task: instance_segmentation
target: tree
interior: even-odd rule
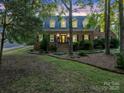
[[[108,54],[106,55],[110,54],[110,0],[105,0],[105,42],[106,40],[105,45],[105,54]]]
[[[73,27],[72,27],[72,13],[73,13],[73,11],[77,11],[78,9],[80,9],[86,5],[89,5],[89,4],[92,5],[92,0],[87,0],[87,1],[86,0],[61,0],[61,3],[64,5],[68,12],[69,12],[69,55],[72,56],[73,53],[73,44],[72,44],[72,37],[73,37]],[[80,7],[79,8],[73,9],[73,7],[72,7],[73,5],[79,5]],[[55,0],[57,2],[58,5],[58,2],[60,2],[60,0]],[[57,2],[57,1],[59,1]],[[63,12],[63,11],[62,12]]]
[[[11,41],[15,41],[20,43],[24,42],[23,43],[29,40],[30,38],[34,37],[35,33],[38,31],[40,31],[41,27],[41,20],[37,17],[36,17],[34,12],[35,10],[36,9],[31,6],[30,0],[14,0],[8,1],[10,0],[4,0],[3,3],[5,7],[4,12],[3,10],[2,17],[3,21],[2,22],[3,26],[2,37],[1,43],[0,56],[0,64],[1,66],[2,59],[3,47],[5,38],[9,39]]]
[[[104,19],[105,15],[105,5],[103,4],[105,0],[101,0],[97,1],[97,5],[96,3],[97,8],[93,8],[91,12],[92,13],[87,16],[88,22],[86,26],[87,26],[97,27],[95,28],[100,27],[100,31],[104,32],[105,31],[104,27],[105,29],[105,17]],[[110,13],[110,17],[111,15],[110,20],[110,28],[113,33],[115,33],[116,36],[119,37],[119,22],[118,18],[119,20],[118,12],[119,14],[118,9],[118,4],[117,0],[115,0],[111,2]]]
[[[119,0],[119,12],[120,26],[120,52],[124,57],[124,20],[123,7],[123,0]]]
[[[32,40],[36,40],[38,36],[38,33],[42,31],[42,26],[43,22],[42,20],[50,15],[51,15],[54,10],[56,6],[54,3],[48,4],[50,3],[45,4],[40,0],[3,0],[3,5],[4,3],[5,8],[2,14],[3,22],[2,21],[3,25],[2,38],[0,54],[0,65],[2,60],[3,47],[4,43],[4,39],[6,38],[10,41],[12,42],[14,41],[20,43],[27,43]]]
[[[90,14],[86,17],[86,18],[83,23],[84,28],[87,29],[97,29],[100,25],[101,24],[99,20],[98,21],[99,17],[99,14],[92,13]],[[99,29],[100,29],[100,28],[99,27]]]
[[[69,37],[70,35],[69,40],[69,55],[71,56],[73,54],[73,50],[72,37],[73,33],[72,24],[72,0],[69,0],[68,4],[69,2],[69,7],[64,0],[61,0],[61,1],[69,12]]]
[[[3,26],[2,37],[1,42],[0,55],[0,66],[1,66],[2,60],[3,47],[4,43],[5,36],[6,24],[6,19],[7,11],[5,10],[2,16],[3,16],[2,21]],[[0,67],[0,68],[1,68],[1,67]]]

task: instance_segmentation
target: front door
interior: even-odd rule
[[[66,34],[61,34],[60,37],[60,43],[67,43],[67,38]]]

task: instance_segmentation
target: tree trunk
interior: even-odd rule
[[[69,42],[69,55],[72,56],[73,54],[73,49],[72,38],[73,32],[72,28],[73,30],[72,25],[72,0],[70,0],[70,4],[69,15],[69,37],[70,35]]]
[[[3,16],[3,26],[2,37],[1,42],[0,55],[0,69],[1,67],[2,61],[3,49],[5,37],[6,24],[6,9]]]
[[[120,26],[120,52],[124,57],[124,24],[123,11],[123,0],[119,0],[119,12]]]
[[[110,0],[105,0],[105,54],[109,55],[110,53]]]
[[[40,44],[39,37],[39,33],[37,33],[36,36],[36,41],[34,45],[34,50],[39,50],[40,48]]]

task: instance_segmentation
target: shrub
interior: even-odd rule
[[[31,39],[26,41],[26,45],[34,45],[36,41],[35,42],[36,38],[31,38]]]
[[[81,51],[77,54],[80,56],[87,56],[87,54],[85,52]]]
[[[49,47],[49,51],[56,52],[57,50],[57,49],[56,45],[50,45]]]
[[[122,54],[117,54],[117,67],[120,68],[124,69],[124,58]]]
[[[110,44],[110,48],[118,48],[119,46],[119,40],[116,38],[112,38]]]
[[[31,41],[30,43],[30,41],[25,44],[27,45],[34,45],[34,42]]]
[[[45,51],[49,50],[48,49],[49,41],[48,35],[44,35],[42,42],[41,40],[40,49],[41,49]]]
[[[103,39],[96,39],[93,41],[93,45],[95,49],[104,49],[105,47],[105,39],[101,38]]]
[[[79,42],[74,42],[73,45],[73,50],[75,51],[79,49]]]
[[[79,45],[80,49],[86,50],[90,50],[93,49],[93,45],[92,41],[86,40],[82,40],[84,41],[80,41]]]
[[[84,44],[84,40],[81,40],[79,43],[79,49],[81,49],[82,51],[83,47],[82,47]]]

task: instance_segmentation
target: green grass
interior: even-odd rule
[[[45,55],[31,55],[27,53],[28,49],[26,49],[22,48],[24,49],[20,49],[13,51],[9,52],[4,55],[6,57],[4,58],[12,57],[10,58],[16,60],[16,62],[9,63],[11,64],[11,68],[10,67],[10,65],[6,64],[6,61],[3,66],[10,68],[10,69],[11,74],[16,76],[14,80],[10,74],[10,77],[8,73],[4,73],[6,78],[7,76],[10,78],[7,83],[5,83],[0,90],[5,91],[2,93],[124,93],[124,75],[122,75],[106,71],[87,65],[79,63],[73,61],[63,60],[52,57]],[[114,89],[118,88],[119,86],[119,89],[117,90],[113,90],[109,88],[114,88]],[[14,71],[12,69],[16,69],[16,73],[14,73]],[[104,82],[106,85],[108,86],[104,86]],[[7,68],[4,68],[4,72],[6,69]],[[3,80],[5,79],[3,75]],[[106,91],[106,87],[108,88]],[[117,84],[118,82],[119,84],[119,85]]]
[[[87,54],[91,54],[98,53],[104,53],[104,50],[100,49],[96,49],[92,50],[80,50],[77,52],[83,52]]]
[[[72,61],[62,60],[55,58],[46,56],[42,56],[42,59],[46,60],[46,61],[54,63],[57,67],[57,69],[63,72],[69,71],[70,72],[75,72],[73,73],[78,74],[77,77],[80,76],[83,78],[85,78],[86,82],[89,83],[89,82],[93,84],[92,86],[94,86],[98,85],[98,87],[103,86],[105,82],[111,83],[112,82],[120,83],[121,88],[123,85],[124,87],[124,81],[123,83],[124,77],[124,75],[121,75],[114,73],[106,71],[104,71],[100,69],[86,65],[78,63]],[[118,91],[118,92],[116,91],[115,93],[123,93],[124,91],[124,90],[120,90],[123,91],[123,92]]]

